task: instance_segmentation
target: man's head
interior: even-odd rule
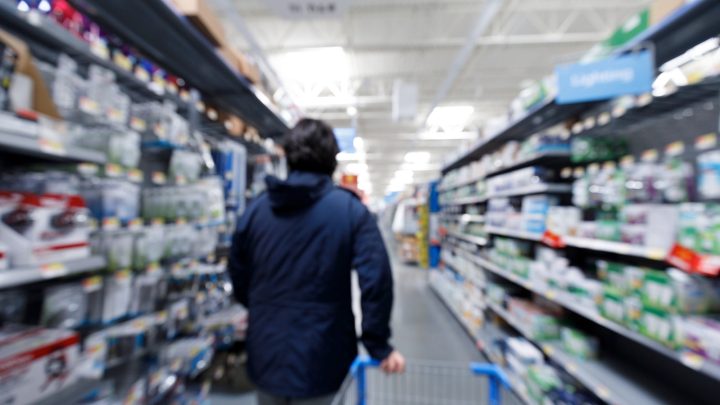
[[[332,175],[337,167],[336,155],[340,152],[332,127],[320,120],[308,119],[302,119],[296,125],[284,138],[282,143],[290,170],[311,172]]]

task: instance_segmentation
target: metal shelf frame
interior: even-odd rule
[[[104,257],[96,256],[92,256],[87,258],[49,265],[40,266],[28,268],[16,268],[0,272],[0,289],[4,289],[16,287],[28,284],[47,281],[87,273],[104,269],[106,266],[106,261]]]

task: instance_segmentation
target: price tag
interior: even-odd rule
[[[585,129],[585,130],[589,130],[595,127],[596,123],[596,120],[594,116],[590,116],[585,119],[583,124]]]
[[[627,155],[620,159],[620,167],[627,169],[633,166],[635,162],[635,157],[631,155]]]
[[[178,218],[175,223],[177,225],[186,225],[187,223],[187,219],[185,218]]]
[[[653,97],[651,93],[646,93],[639,96],[638,95],[635,105],[638,107],[644,107],[648,105],[653,101]]]
[[[713,148],[717,146],[717,136],[714,132],[709,134],[701,135],[696,139],[695,144],[695,149],[699,151],[706,150]]]
[[[67,270],[66,266],[62,263],[51,263],[40,266],[40,270],[43,276],[43,277],[52,278],[62,276],[67,274]]]
[[[137,169],[130,169],[127,173],[128,180],[135,183],[141,183],[143,180],[143,173],[141,170]]]
[[[166,223],[165,222],[163,218],[154,218],[153,220],[152,218],[151,225],[154,226],[162,226]]]
[[[607,125],[610,121],[611,120],[611,116],[609,112],[604,112],[599,115],[597,120],[598,124],[598,125],[602,126]]]
[[[576,373],[577,371],[577,365],[573,362],[568,362],[566,365],[567,370],[572,374]]]
[[[115,273],[114,278],[118,281],[126,281],[130,279],[130,272],[128,269],[124,269],[119,271]]]
[[[108,218],[104,218],[102,222],[102,228],[109,231],[116,230],[120,228],[120,222],[118,218],[114,217],[110,217]]]
[[[657,150],[655,149],[648,149],[642,153],[641,158],[642,161],[648,163],[652,163],[657,161],[659,155]]]
[[[548,290],[545,294],[546,298],[547,298],[550,300],[555,300],[557,296],[556,292],[552,290]]]
[[[146,274],[150,275],[158,273],[160,271],[160,267],[158,263],[154,262],[148,265],[146,269]]]
[[[668,156],[677,156],[681,155],[684,151],[685,150],[685,146],[683,142],[681,141],[677,141],[667,145],[665,149],[665,154]]]
[[[649,248],[647,252],[647,257],[653,260],[662,260],[667,256],[667,252],[663,249],[659,248]]]
[[[105,165],[105,174],[107,177],[114,178],[118,178],[122,176],[123,174],[123,170],[121,166],[117,164],[110,163]]]
[[[89,277],[84,279],[82,282],[83,289],[86,291],[95,291],[99,289],[102,285],[102,277],[98,276],[93,276],[95,277]]]
[[[596,390],[596,394],[602,399],[606,401],[610,400],[610,392],[608,388],[604,386],[598,386]]]
[[[145,132],[147,129],[147,123],[145,120],[138,117],[131,117],[130,120],[130,128],[138,132]]]
[[[544,345],[543,347],[543,351],[549,356],[552,356],[554,352],[554,350],[552,346],[548,345]]]
[[[152,183],[156,185],[165,185],[167,182],[167,178],[165,174],[163,172],[157,171],[158,172],[153,172],[151,178]]]
[[[180,185],[186,185],[187,183],[187,179],[182,175],[179,175],[175,176],[175,184]]]
[[[83,175],[90,176],[97,175],[99,171],[99,169],[98,165],[90,163],[82,163],[77,166],[77,169],[78,173]]]
[[[615,118],[619,118],[623,116],[627,113],[627,108],[621,105],[617,105],[619,106],[614,107],[612,111],[612,117]]]
[[[135,77],[144,82],[146,82],[150,81],[150,75],[147,70],[139,66],[135,68]]]
[[[100,113],[100,109],[99,105],[96,101],[91,99],[87,97],[81,97],[79,100],[79,109],[83,112],[93,115],[96,115]]]
[[[128,225],[128,229],[136,231],[142,229],[143,225],[143,221],[139,218],[136,218],[129,221]]]
[[[575,134],[580,134],[583,130],[583,124],[580,122],[576,122],[572,127],[572,133]]]
[[[118,123],[123,121],[123,113],[119,109],[111,107],[106,111],[106,115],[109,121]]]
[[[63,143],[58,140],[49,139],[45,138],[39,138],[38,143],[39,149],[47,153],[58,155],[65,155],[66,151]]]
[[[566,245],[561,236],[551,231],[546,230],[541,239],[542,243],[550,247],[555,248],[564,248]]]
[[[680,357],[682,363],[696,370],[698,370],[702,368],[705,362],[704,358],[696,353],[690,352],[684,352]]]

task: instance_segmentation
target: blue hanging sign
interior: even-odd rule
[[[556,100],[558,104],[565,104],[603,100],[625,95],[647,93],[651,91],[655,75],[655,71],[653,54],[649,51],[635,53],[604,60],[598,62],[562,65],[556,68],[556,73],[558,84],[558,95]]]
[[[349,128],[335,128],[334,131],[335,135],[339,148],[341,152],[352,153],[356,152],[354,144],[354,140],[356,135],[356,129],[351,127]]]

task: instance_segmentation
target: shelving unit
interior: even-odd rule
[[[136,46],[142,51],[153,56],[160,65],[170,67],[212,101],[235,113],[258,129],[260,133],[273,138],[281,136],[288,130],[288,126],[279,116],[272,106],[264,101],[247,79],[234,72],[205,38],[191,26],[189,22],[179,15],[163,0],[131,0],[98,2],[83,0],[73,0],[71,3],[114,32]]]
[[[489,226],[486,226],[486,231],[491,234],[516,238],[533,241],[539,241],[542,239],[542,235],[525,231],[507,229]]]
[[[482,246],[487,244],[487,239],[483,237],[476,236],[457,232],[448,232],[448,236],[450,236],[459,239]]]
[[[538,342],[538,345],[548,357],[563,367],[566,371],[603,400],[613,404],[632,404],[673,403],[682,404],[683,400],[674,397],[673,393],[659,385],[653,383],[642,377],[640,373],[617,361],[602,354],[599,359],[591,359],[585,360],[574,357],[564,352],[560,344],[556,342]],[[488,303],[488,307],[522,335],[531,341],[536,341],[522,324],[515,319],[508,311],[494,303]]]
[[[6,113],[0,113],[0,149],[48,160],[64,162],[88,162],[102,164],[106,162],[105,155],[96,151],[63,144],[45,137],[41,137],[41,129],[37,123],[21,119]]]
[[[475,263],[487,270],[501,277],[530,291],[543,296],[547,299],[560,305],[566,309],[618,334],[634,341],[662,355],[678,362],[678,364],[700,372],[712,378],[720,380],[720,366],[700,360],[696,356],[674,351],[662,344],[603,317],[595,308],[588,308],[574,302],[563,293],[550,288],[536,285],[529,281],[503,269],[491,262],[481,257],[474,257]]]
[[[0,272],[0,289],[5,289],[19,286],[27,284],[39,282],[97,271],[106,268],[106,259],[98,256],[94,256],[85,259],[81,259],[62,263],[57,263],[28,268],[10,269],[6,271]]]
[[[569,184],[543,184],[539,183],[523,187],[495,193],[488,193],[488,199],[495,198],[513,197],[537,194],[557,194],[568,193],[572,190],[572,186]]]

